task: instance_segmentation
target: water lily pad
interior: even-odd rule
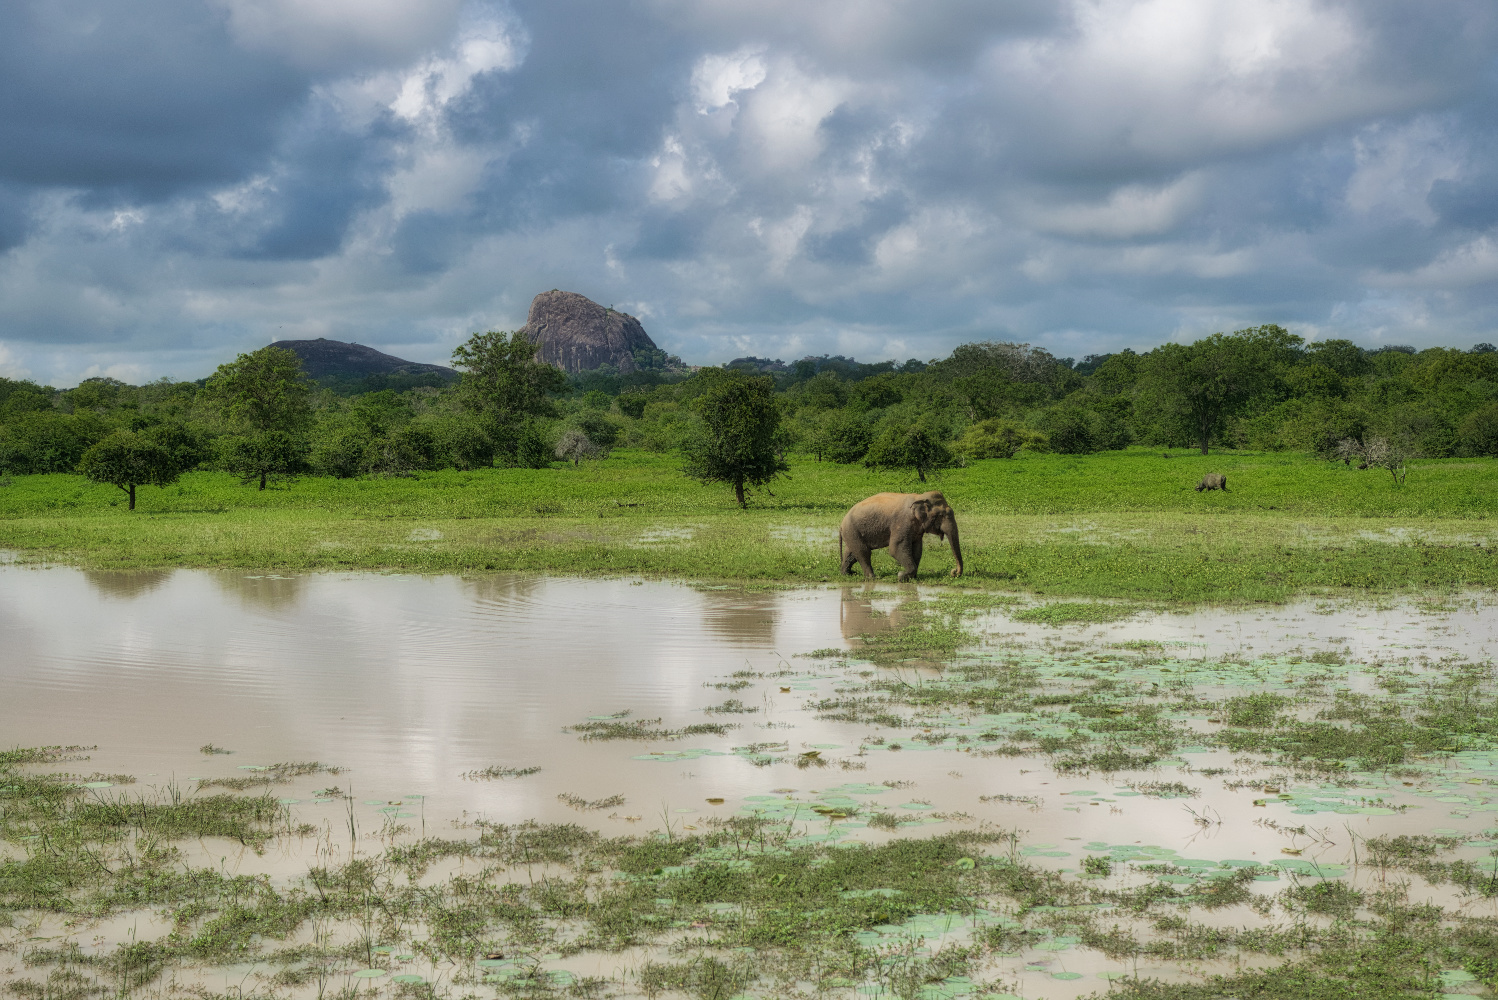
[[[368,968],[351,973],[354,978],[369,979],[376,978],[387,974],[386,970],[374,968]]]
[[[414,974],[401,974],[390,977],[392,982],[401,983],[419,984],[425,982],[422,976]]]

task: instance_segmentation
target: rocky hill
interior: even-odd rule
[[[568,373],[594,370],[606,363],[624,372],[635,370],[634,351],[643,349],[656,352],[656,346],[635,317],[600,305],[580,294],[556,289],[536,295],[531,304],[527,324],[521,330],[532,343],[538,345],[538,359],[555,365]]]
[[[434,376],[444,382],[455,380],[459,374],[453,369],[438,365],[410,362],[362,345],[319,338],[315,340],[291,340],[275,342],[272,346],[292,351],[301,358],[304,372],[318,382],[343,382],[384,375]]]

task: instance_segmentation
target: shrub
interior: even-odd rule
[[[860,462],[867,453],[872,442],[872,434],[866,422],[854,413],[840,411],[830,411],[819,431],[822,451],[830,461],[845,464]]]
[[[1498,457],[1498,401],[1471,413],[1461,422],[1458,431],[1458,438],[1462,450],[1472,455]]]
[[[1023,447],[1040,448],[1048,443],[1044,434],[1022,427],[1012,422],[994,418],[971,425],[958,441],[954,443],[953,450],[968,459],[982,459],[993,458],[1012,459]]]
[[[553,452],[557,458],[571,462],[576,466],[584,459],[595,459],[603,457],[605,451],[581,430],[576,428],[572,428],[563,432]]]
[[[365,454],[374,437],[362,426],[342,426],[324,430],[315,440],[309,453],[309,463],[315,472],[337,478],[354,478],[364,471]]]

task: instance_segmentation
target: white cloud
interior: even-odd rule
[[[0,376],[15,379],[27,379],[31,373],[29,369],[20,364],[15,354],[6,346],[4,342],[0,342]]]
[[[731,53],[706,55],[699,60],[692,73],[691,88],[698,112],[705,115],[716,112],[736,103],[735,99],[741,92],[753,89],[763,83],[767,75],[763,47],[747,46]]]
[[[1444,251],[1428,264],[1412,271],[1400,273],[1372,273],[1367,278],[1370,284],[1388,287],[1443,289],[1458,289],[1488,284],[1498,281],[1498,241],[1491,235],[1484,235],[1458,246]]]
[[[383,64],[408,61],[424,50],[438,45],[453,33],[462,7],[462,0],[214,0],[226,12],[233,35],[245,47],[275,52],[312,70],[345,69],[351,65]]]
[[[1195,171],[1162,186],[1131,184],[1118,187],[1102,202],[1075,202],[1053,206],[1033,204],[1021,208],[1031,224],[1040,231],[1075,237],[1118,239],[1158,235],[1172,230],[1201,205],[1205,187],[1203,172]]]
[[[1074,0],[1072,33],[1000,41],[991,51],[986,72],[993,102],[1016,116],[1028,137],[1050,139],[1038,155],[1043,161],[1063,157],[1118,161],[1173,162],[1196,156],[1263,147],[1330,124],[1409,107],[1424,94],[1387,82],[1365,28],[1348,8],[1313,0]]]
[[[470,19],[446,54],[430,58],[403,72],[399,92],[389,106],[399,117],[412,121],[428,117],[468,91],[475,77],[486,72],[515,70],[523,58],[523,47],[510,26],[491,14]]]
[[[1410,123],[1397,125],[1376,124],[1361,131],[1353,141],[1356,168],[1348,180],[1345,197],[1348,208],[1361,215],[1377,214],[1383,218],[1406,217],[1427,225],[1438,219],[1427,199],[1436,181],[1455,179],[1462,173],[1462,159],[1449,132],[1449,124],[1433,116],[1420,116]]]
[[[744,92],[740,100],[741,110],[736,123],[749,166],[771,173],[783,173],[805,167],[822,152],[820,125],[855,89],[851,82],[804,72],[788,59],[781,59],[752,91]]]

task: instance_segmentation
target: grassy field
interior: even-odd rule
[[[17,477],[0,490],[0,546],[25,562],[62,562],[96,567],[223,566],[286,569],[375,569],[423,572],[520,571],[659,575],[711,580],[810,583],[836,577],[836,525],[846,507],[875,491],[922,489],[913,477],[804,460],[741,512],[727,487],[702,485],[681,475],[677,457],[621,451],[606,461],[577,468],[426,473],[410,479],[338,480],[308,477],[259,492],[222,473],[193,473],[168,489],[142,488],[137,511],[126,511],[123,492],[70,475]],[[1419,462],[1401,488],[1386,475],[1290,454],[1220,453],[1205,457],[1135,450],[1089,456],[1029,455],[948,471],[930,486],[944,491],[959,514],[969,586],[1041,593],[1164,601],[1280,600],[1299,592],[1498,586],[1498,461],[1465,459]],[[929,538],[923,579],[944,580],[952,564],[944,545]],[[1230,492],[1196,493],[1192,486],[1209,470],[1227,474]],[[881,556],[875,567],[892,576],[893,564]]]

